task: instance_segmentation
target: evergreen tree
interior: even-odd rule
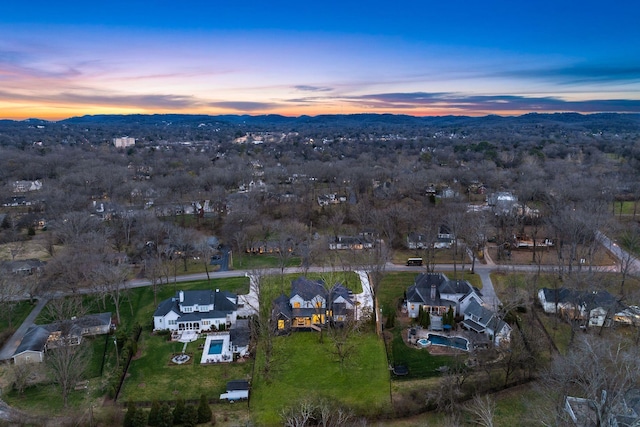
[[[418,319],[418,324],[424,328],[428,328],[430,324],[430,316],[429,312],[425,311],[422,306],[419,306]]]
[[[158,422],[157,427],[172,427],[174,419],[171,409],[167,403],[163,403],[160,407],[158,418]]]
[[[444,320],[443,323],[446,324],[450,325],[453,328],[455,322],[454,319],[454,311],[452,306],[450,306],[448,312],[447,312]]]
[[[158,420],[160,408],[160,404],[157,400],[153,400],[151,408],[149,413],[148,420],[148,425],[151,426],[158,426]]]
[[[185,409],[185,403],[183,399],[178,399],[176,403],[176,405],[173,411],[173,422],[174,424],[178,424],[182,423],[182,420]]]
[[[137,408],[134,402],[130,401],[128,401],[127,406],[127,410],[124,417],[123,424],[124,427],[133,427],[134,425],[134,420],[136,412],[137,412]]]
[[[395,319],[396,315],[395,310],[390,310],[387,316],[385,327],[388,329],[390,329],[394,327],[395,325]]]
[[[210,421],[212,418],[212,412],[205,394],[201,394],[199,405],[197,410],[198,416],[198,423],[204,423]]]
[[[185,427],[195,427],[198,423],[198,412],[197,408],[193,405],[187,405],[184,410],[182,418],[182,422]]]
[[[148,418],[146,411],[141,408],[138,408],[135,413],[133,419],[133,427],[146,427]]]

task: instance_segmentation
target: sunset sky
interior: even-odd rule
[[[539,0],[526,2],[508,1],[327,1],[317,2],[289,1],[167,0],[89,2],[88,1],[3,1],[0,5],[0,118],[21,119],[35,117],[54,120],[87,114],[176,113],[213,114],[265,114],[302,115],[363,113],[386,113],[420,115],[510,115],[531,112],[640,112],[640,3],[636,0],[591,1]]]

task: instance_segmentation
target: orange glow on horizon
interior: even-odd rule
[[[458,109],[434,108],[402,108],[390,110],[379,108],[364,108],[352,105],[329,105],[306,107],[288,107],[249,111],[240,111],[231,109],[213,108],[196,108],[180,110],[160,109],[150,110],[138,107],[92,106],[75,107],[71,106],[4,106],[0,105],[0,119],[19,120],[34,118],[52,121],[57,121],[79,116],[94,115],[171,114],[200,115],[249,115],[253,116],[275,114],[290,117],[298,117],[303,115],[314,116],[322,115],[379,114],[406,115],[420,117],[453,115],[479,117],[488,115],[513,116],[524,114],[528,111],[466,111]],[[541,111],[541,113],[551,113],[557,111]]]

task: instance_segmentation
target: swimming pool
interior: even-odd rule
[[[447,346],[460,349],[465,351],[469,351],[468,344],[468,340],[464,338],[460,337],[448,337],[430,333],[427,335],[427,339],[431,344],[436,345]]]
[[[210,345],[208,350],[208,354],[212,355],[217,354],[221,354],[222,352],[223,340],[210,340]]]

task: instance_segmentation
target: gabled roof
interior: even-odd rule
[[[465,316],[473,316],[473,319],[465,319],[463,323],[468,327],[478,332],[480,332],[486,328],[488,328],[498,332],[503,329],[506,323],[502,320],[492,311],[482,306],[474,299],[472,299],[469,304],[465,312]]]
[[[586,310],[590,311],[596,308],[610,308],[619,311],[627,308],[618,299],[608,292],[603,290],[597,291],[583,291],[565,288],[554,289],[550,288],[542,288],[540,292],[542,292],[547,303],[570,304],[578,306],[584,306]]]
[[[354,300],[353,292],[340,283],[336,283],[333,287],[330,292],[330,299],[333,303],[337,298],[342,297],[347,301],[353,304]]]
[[[314,281],[310,280],[302,276],[292,281],[291,294],[291,298],[298,294],[304,301],[310,301],[319,296],[326,300],[328,296],[328,293],[326,289],[322,280]]]
[[[179,291],[175,297],[179,298],[179,292],[183,292],[184,298],[183,302],[180,303],[184,306],[189,306],[200,305],[204,306],[214,304],[215,296],[212,290],[193,290],[191,291]]]
[[[250,341],[250,336],[249,319],[238,319],[235,324],[230,330],[230,341],[236,346],[240,347],[244,347],[248,345]]]
[[[91,314],[83,316],[79,318],[74,321],[74,326],[81,328],[88,328],[100,326],[111,326],[111,315],[110,311],[105,313],[95,314]]]
[[[15,352],[14,356],[26,351],[31,351],[40,352],[44,351],[45,346],[49,337],[52,333],[60,331],[61,325],[68,329],[68,336],[81,336],[84,329],[99,326],[111,326],[111,312],[106,313],[94,314],[85,315],[79,318],[62,322],[56,322],[44,325],[35,325],[30,327],[27,331]]]
[[[41,326],[36,325],[29,328],[23,338],[20,344],[16,350],[14,356],[27,351],[41,352],[44,351],[45,345],[51,332],[47,325]]]
[[[167,315],[170,311],[174,311],[176,314],[180,314],[180,309],[179,311],[178,302],[174,299],[170,298],[161,302],[158,307],[154,313],[154,317],[161,317]]]
[[[432,305],[452,305],[447,301],[440,301],[443,294],[451,295],[456,294],[462,294],[465,296],[475,290],[466,280],[449,280],[443,273],[422,273],[416,277],[414,284],[408,288],[406,297],[408,302],[414,302]],[[436,298],[432,299],[431,294],[432,286],[436,287]]]
[[[237,303],[232,302],[237,300],[237,295],[233,293],[225,291],[216,291],[214,298],[214,304],[215,310],[226,311],[233,311],[237,309]]]
[[[2,268],[13,273],[24,271],[29,271],[36,270],[40,269],[44,267],[46,263],[37,259],[24,259],[26,260],[6,261],[1,264]]]
[[[448,294],[463,294],[465,295],[471,292],[473,289],[469,282],[465,280],[448,280],[440,285],[440,292]]]
[[[273,304],[274,310],[273,308],[275,316],[281,315],[289,319],[293,318],[292,309],[289,302],[289,298],[286,295],[282,294],[274,300]]]
[[[231,292],[223,291],[200,290],[195,291],[178,291],[175,297],[167,299],[161,302],[154,313],[154,317],[161,317],[165,316],[172,311],[179,315],[181,320],[199,320],[203,318],[216,318],[225,317],[228,313],[237,309],[237,304],[232,301],[237,301],[237,296]],[[199,312],[183,313],[180,309],[180,303],[184,306],[209,306],[213,305],[213,310],[205,313]],[[182,303],[179,302],[181,292],[184,298]]]

